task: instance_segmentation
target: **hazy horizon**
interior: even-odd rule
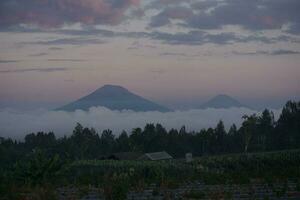
[[[26,134],[41,132],[53,132],[59,137],[67,136],[71,135],[73,130],[77,123],[81,124],[85,127],[93,127],[99,132],[108,129],[112,130],[114,135],[118,136],[124,130],[128,132],[137,127],[143,128],[148,123],[161,124],[168,129],[174,128],[179,129],[184,126],[190,131],[200,131],[201,129],[214,128],[221,119],[224,123],[225,127],[228,130],[233,123],[239,128],[243,120],[242,118],[244,115],[261,114],[260,112],[246,108],[239,108],[217,109],[212,108],[202,109],[193,109],[182,111],[173,111],[164,113],[156,111],[140,112],[134,112],[129,110],[113,111],[103,107],[93,107],[88,110],[89,111],[77,110],[73,112],[39,110],[23,112],[8,109],[0,110],[0,115],[1,137],[8,137],[16,139],[23,139]],[[278,119],[282,109],[277,110],[270,110],[274,113],[275,119]],[[17,127],[15,124],[17,122]]]
[[[161,99],[157,98],[155,99],[148,94],[148,96],[142,96],[160,105],[165,106],[171,109],[176,110],[182,110],[197,109],[203,104],[215,97],[219,95],[227,95],[235,99],[244,105],[252,109],[259,110],[266,109],[264,108],[271,109],[279,109],[283,107],[288,100],[296,101],[300,99],[296,95],[289,98],[277,98],[270,100],[262,98],[261,99],[241,98],[224,93],[220,93],[213,96],[200,97],[188,96],[180,96],[175,99],[171,100],[167,98],[163,98]],[[88,90],[88,92],[81,94],[73,99],[68,100],[59,102],[35,101],[21,100],[23,101],[14,100],[6,101],[0,100],[0,109],[12,109],[22,111],[28,111],[32,110],[45,109],[52,110],[77,100],[93,92],[98,88],[92,90]],[[132,92],[134,92],[127,88],[125,88]],[[140,94],[134,93],[140,96]]]

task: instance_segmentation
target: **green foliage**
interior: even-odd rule
[[[277,149],[298,148],[299,148],[300,144],[300,102],[293,102],[289,101],[283,109],[279,119],[278,120],[275,129],[275,138],[274,145]]]
[[[205,194],[204,192],[192,190],[184,194],[184,197],[188,199],[204,199],[206,195]]]
[[[210,185],[219,184],[249,184],[251,179],[260,179],[274,184],[277,180],[300,179],[300,169],[298,164],[300,161],[300,150],[264,153],[246,154],[234,154],[218,156],[210,156],[197,158],[191,163],[186,163],[179,160],[155,162],[151,161],[124,161],[102,160],[81,160],[70,163],[65,163],[63,167],[53,163],[57,163],[57,158],[42,158],[43,152],[37,151],[31,155],[26,164],[15,168],[11,175],[2,175],[6,180],[7,185],[2,184],[2,196],[6,196],[10,195],[10,199],[17,199],[19,194],[29,190],[29,194],[39,197],[45,196],[54,198],[56,194],[54,188],[60,186],[64,181],[67,186],[73,185],[77,188],[84,188],[79,191],[82,196],[87,193],[88,189],[84,190],[83,189],[92,186],[103,188],[106,199],[125,199],[127,192],[133,189],[141,192],[146,186],[155,182],[161,189],[172,188],[176,188],[182,184],[196,180],[201,180],[206,184]],[[217,199],[221,196],[226,199],[230,199],[230,194],[220,193],[215,194]],[[202,194],[192,192],[186,195],[195,198],[202,198]],[[285,190],[276,189],[275,193],[281,196],[285,194]],[[7,181],[7,177],[11,177],[11,181]],[[12,197],[10,193],[13,193],[16,197]]]
[[[300,177],[300,169],[299,165],[300,161],[300,150],[294,150],[292,151],[273,152],[267,153],[254,153],[245,155],[241,154],[237,154],[218,156],[203,157],[198,159],[194,160],[194,164],[203,166],[208,169],[215,174],[220,174],[218,177],[229,178],[238,183],[245,183],[249,182],[249,178],[262,178],[267,181],[272,182],[276,179],[284,178],[283,179]],[[210,179],[218,180],[212,175],[209,175]]]
[[[298,179],[296,186],[296,191],[300,192],[300,181]]]
[[[36,150],[23,160],[19,161],[15,164],[14,174],[16,179],[20,181],[20,183],[21,183],[32,186],[40,185],[44,185],[48,183],[53,183],[55,180],[59,175],[60,170],[62,167],[62,163],[58,155],[53,156],[48,158],[48,156],[42,150],[36,149]]]
[[[106,199],[111,200],[117,199],[120,200],[126,199],[127,193],[129,190],[130,186],[128,181],[128,177],[124,177],[123,175],[116,175],[112,177],[108,180],[107,184],[104,188],[104,194]]]

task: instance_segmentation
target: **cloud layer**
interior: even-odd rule
[[[123,130],[129,131],[133,128],[140,127],[144,127],[146,123],[160,123],[167,128],[179,128],[183,125],[186,125],[187,129],[196,131],[202,129],[202,128],[215,127],[219,120],[223,120],[227,128],[234,123],[240,125],[243,115],[256,113],[258,112],[244,108],[216,109],[178,111],[166,113],[154,112],[113,111],[112,111],[102,107],[94,107],[87,112],[78,110],[78,111],[69,113],[61,111],[42,111],[22,113],[10,110],[4,110],[0,112],[0,137],[8,137],[20,139],[23,139],[25,135],[32,132],[45,131],[54,131],[57,136],[70,135],[77,122],[78,122],[87,127],[94,127],[97,131],[101,131],[105,129],[112,129],[117,136]],[[276,117],[279,115],[280,111],[276,110],[274,113]]]
[[[128,13],[125,13],[133,6],[139,6],[139,10],[143,13],[153,9],[157,10],[147,23],[149,27],[160,27],[171,24],[193,29],[209,30],[212,29],[220,29],[224,26],[229,25],[236,25],[248,30],[272,30],[277,29],[281,30],[285,25],[289,26],[286,31],[293,34],[300,34],[300,0],[253,0],[249,1],[241,0],[155,0],[151,1],[147,0],[25,0],[0,0],[0,27],[8,27],[12,25],[27,24],[32,24],[44,27],[57,27],[66,24],[80,23],[90,25],[101,24],[116,25],[122,22],[126,17]],[[130,12],[127,19],[131,19],[135,17],[135,12]],[[143,2],[141,7],[139,1]],[[180,20],[181,22],[175,21]]]
[[[183,20],[182,26],[199,29],[219,29],[226,25],[236,25],[248,30],[257,30],[280,29],[285,25],[290,24],[289,32],[294,33],[299,33],[300,11],[299,13],[300,5],[300,0],[253,0],[249,1],[239,0],[224,0],[219,1],[215,0],[195,1],[186,0],[180,2],[183,4],[176,3],[169,1],[156,1],[156,5],[159,4],[163,7],[166,7],[159,13],[152,17],[150,25],[152,27],[157,27],[166,25],[171,23],[171,20],[178,19]]]
[[[73,38],[61,38],[44,41],[40,40],[22,43],[26,44],[53,45],[88,45],[105,43],[104,38],[116,37],[157,40],[164,44],[177,45],[198,45],[210,44],[223,45],[239,43],[243,44],[256,42],[268,44],[283,42],[287,44],[299,43],[300,23],[300,0],[294,0],[193,0],[119,0],[25,0],[1,0],[0,5],[0,31],[19,32],[44,32],[73,36]],[[122,29],[114,27],[100,27],[95,25],[117,25],[126,19],[129,25]],[[81,28],[70,29],[69,25],[73,25],[80,22]],[[265,34],[265,31],[271,31],[277,34]],[[230,32],[225,30],[230,26]],[[32,27],[26,25],[37,25]],[[136,12],[140,13],[137,17]]]
[[[34,72],[48,72],[46,73],[50,72],[65,71],[70,70],[69,68],[61,67],[52,67],[48,68],[34,68],[18,69],[4,70],[0,70],[0,74],[3,73],[17,73]]]
[[[300,52],[298,51],[294,51],[290,50],[278,49],[280,50],[268,51],[263,51],[247,52],[241,52],[233,51],[232,53],[235,55],[244,55],[248,56],[257,55],[267,55],[271,56],[284,55],[296,55],[300,54]]]
[[[1,0],[0,5],[0,26],[6,26],[22,24],[29,24],[38,25],[44,27],[57,27],[67,23],[75,23],[79,22],[85,24],[109,24],[113,25],[118,24],[124,19],[124,15],[130,6],[139,4],[139,0],[25,0]]]

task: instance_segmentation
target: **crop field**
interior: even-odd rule
[[[298,198],[299,192],[300,163],[300,150],[264,153],[250,154],[237,154],[218,156],[211,156],[196,158],[191,163],[187,163],[183,160],[163,161],[159,162],[147,161],[79,161],[72,164],[69,169],[71,173],[78,178],[75,182],[81,184],[94,182],[95,183],[101,183],[110,182],[110,187],[100,184],[100,188],[104,188],[104,192],[111,191],[111,194],[105,194],[113,199],[115,198],[140,199],[159,199],[162,197],[169,197],[169,199],[183,198],[188,199],[202,199],[215,197],[215,199],[225,198],[250,199],[251,190],[257,199],[278,198],[288,199]]]
[[[300,150],[286,151],[265,153],[243,154],[235,154],[194,158],[193,162],[187,163],[183,160],[157,161],[124,161],[102,160],[80,160],[73,162],[63,164],[59,170],[49,176],[40,173],[27,172],[21,176],[18,171],[10,172],[15,175],[9,180],[8,176],[4,177],[11,187],[9,188],[14,194],[18,194],[35,199],[31,194],[33,189],[38,191],[42,194],[49,192],[52,199],[69,199],[83,197],[90,194],[94,194],[94,199],[101,199],[101,197],[107,199],[139,199],[145,196],[158,199],[161,197],[166,197],[171,195],[170,199],[182,198],[183,196],[187,199],[207,198],[212,195],[221,195],[229,197],[233,195],[236,197],[238,190],[242,191],[249,196],[249,191],[254,188],[259,188],[259,191],[263,191],[271,197],[276,197],[276,195],[299,195],[300,185]],[[32,187],[23,187],[18,183],[22,179],[28,183],[41,183],[42,187],[37,184],[32,184]],[[7,186],[2,186],[2,190],[7,189]],[[20,199],[20,196],[16,196],[15,199]],[[11,174],[6,171],[6,175]],[[1,197],[0,199],[10,199]]]

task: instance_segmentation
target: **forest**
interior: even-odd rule
[[[24,141],[16,141],[12,139],[0,138],[0,144],[1,166],[12,164],[36,148],[45,151],[49,155],[58,155],[62,158],[75,160],[82,159],[98,159],[102,156],[118,152],[140,152],[145,153],[149,152],[166,151],[174,157],[179,158],[184,157],[185,153],[191,153],[195,156],[223,154],[232,153],[255,152],[271,151],[300,148],[300,102],[293,102],[289,101],[284,107],[278,120],[274,121],[274,115],[268,109],[264,110],[260,116],[254,115],[243,117],[243,123],[239,129],[234,123],[227,132],[221,120],[214,128],[203,129],[198,131],[187,132],[184,126],[179,130],[171,129],[168,131],[160,124],[148,124],[143,128],[135,128],[129,133],[123,131],[117,138],[111,130],[103,130],[101,134],[92,128],[86,128],[79,124],[74,129],[72,134],[68,137],[56,138],[55,133],[43,133],[45,132],[32,133],[25,136]]]
[[[7,138],[0,138],[0,194],[6,199],[21,199],[10,194],[18,194],[18,186],[33,188],[42,186],[49,189],[64,185],[102,185],[106,183],[111,183],[109,199],[124,199],[124,192],[134,185],[139,184],[135,180],[142,178],[146,183],[166,181],[167,177],[174,182],[178,183],[182,181],[199,179],[214,182],[223,182],[220,177],[227,181],[229,176],[239,183],[246,179],[259,176],[264,177],[271,174],[287,178],[291,177],[298,178],[300,172],[298,163],[300,144],[300,102],[288,101],[277,121],[272,112],[266,109],[259,115],[244,116],[242,125],[238,128],[234,123],[227,132],[222,121],[218,122],[217,127],[188,132],[184,126],[178,130],[174,129],[167,130],[160,124],[148,124],[143,128],[135,128],[129,133],[123,131],[117,138],[111,130],[103,130],[101,134],[92,128],[83,127],[81,124],[77,124],[71,135],[57,139],[54,133],[37,132],[26,135],[22,142]],[[170,163],[161,162],[153,163],[138,161],[127,162],[115,161],[101,161],[103,156],[119,152],[137,152],[144,153],[165,151],[178,160],[184,157],[186,153],[192,153],[195,158],[199,158],[201,165],[201,169],[209,166],[210,171],[201,173],[201,177],[197,172],[198,165],[186,165],[178,161]],[[270,156],[249,156],[255,153],[283,151],[290,150],[286,153],[275,154]],[[237,155],[221,161],[209,158],[223,155]],[[123,177],[123,172],[132,173],[131,169],[135,170],[136,176],[132,176],[130,180]],[[123,197],[113,198],[111,195],[119,195],[120,191]],[[218,166],[225,170],[221,177]],[[282,174],[282,166],[286,166],[286,174]],[[117,172],[121,174],[119,179],[114,177]],[[123,183],[114,187],[115,182]],[[235,175],[237,171],[245,174]],[[245,161],[244,155],[249,155]],[[117,194],[112,193],[117,189]],[[232,178],[238,175],[237,179]],[[122,189],[126,185],[126,189]]]

